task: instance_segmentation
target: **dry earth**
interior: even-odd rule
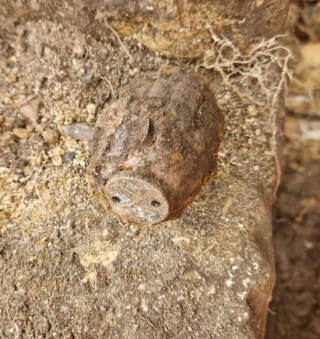
[[[263,118],[253,104],[241,101],[220,84],[220,78],[214,78],[212,86],[219,89],[217,93],[218,102],[225,110],[228,124],[225,140],[220,153],[219,173],[222,177],[210,185],[194,203],[197,213],[203,218],[201,226],[189,208],[175,230],[164,228],[156,230],[158,241],[154,240],[155,230],[120,226],[116,219],[106,215],[103,209],[88,196],[84,175],[89,149],[85,142],[76,141],[64,135],[64,127],[72,122],[82,122],[92,126],[101,108],[116,94],[119,86],[127,83],[132,77],[164,65],[177,66],[187,71],[194,70],[194,64],[183,64],[151,53],[130,39],[124,41],[134,59],[132,64],[112,34],[103,41],[98,41],[70,27],[66,29],[46,21],[23,24],[0,18],[0,52],[1,135],[0,140],[0,271],[0,338],[126,338],[138,333],[160,338],[163,333],[169,338],[204,338],[207,328],[197,328],[197,322],[213,321],[210,309],[196,309],[187,303],[188,297],[201,303],[202,293],[214,296],[228,277],[210,275],[210,249],[224,250],[223,243],[219,243],[220,229],[212,231],[208,215],[219,211],[219,206],[208,207],[203,201],[217,199],[239,184],[238,191],[250,188],[235,181],[222,184],[224,173],[235,173],[239,176],[255,176],[261,181],[274,180],[267,174],[272,172],[273,158],[268,162],[245,157],[246,152],[264,153],[271,131],[268,126],[269,117]],[[277,281],[269,316],[267,338],[320,339],[319,280],[320,255],[319,238],[319,141],[304,141],[299,118],[290,116],[287,120],[284,176],[274,214],[274,240],[277,269]],[[124,270],[137,295],[120,285],[120,274]],[[176,286],[178,276],[183,276],[193,293],[187,296],[185,290]],[[150,293],[162,296],[151,305],[145,302],[142,295]],[[231,150],[244,146],[243,158],[235,158]],[[194,262],[184,262],[182,253],[188,251],[194,256]],[[171,256],[181,257],[181,266],[177,271]],[[187,222],[193,224],[194,234],[185,234]],[[154,271],[166,273],[159,283],[154,275]],[[246,263],[237,258],[237,265],[230,263],[231,267],[245,267]],[[131,333],[121,332],[123,323],[129,324]],[[226,307],[232,307],[233,299],[226,294]],[[180,319],[190,323],[190,329],[186,332]],[[141,272],[146,272],[145,281],[136,281]],[[139,247],[139,257],[131,249]],[[243,329],[242,338],[251,337]],[[225,251],[236,251],[236,244]],[[141,266],[139,262],[145,262],[149,269]],[[232,107],[227,107],[231,97],[233,101]],[[247,317],[241,308],[237,313]],[[237,319],[229,319],[228,327]],[[244,208],[252,202],[243,201]],[[162,328],[154,319],[160,319]],[[243,174],[248,167],[252,172]],[[201,244],[197,239],[207,239]],[[118,307],[112,300],[119,300]],[[199,256],[203,267],[198,265]],[[239,216],[238,225],[243,223]]]
[[[297,117],[288,117],[286,121],[286,141],[284,162],[285,164],[282,182],[274,208],[274,243],[277,278],[269,313],[266,338],[271,339],[277,338],[306,339],[316,339],[320,337],[320,213],[320,141],[303,140],[300,128],[301,119]]]
[[[320,216],[320,103],[320,65],[319,61],[320,45],[320,1],[292,1],[289,24],[289,28],[295,38],[290,43],[295,55],[293,66],[295,80],[289,84],[288,94],[286,100],[287,112],[285,134],[284,163],[284,172],[278,198],[274,207],[274,242],[277,277],[268,319],[267,338],[272,339],[276,338],[307,339],[315,339],[320,338]]]
[[[67,124],[78,122],[93,125],[97,115],[107,102],[133,77],[149,70],[159,70],[160,66],[177,66],[185,72],[195,71],[195,64],[168,60],[148,51],[131,39],[124,40],[131,56],[131,61],[113,34],[100,41],[87,34],[80,33],[70,25],[63,26],[44,20],[22,23],[0,17],[0,60],[1,134],[0,181],[1,189],[0,270],[0,333],[2,338],[199,338],[222,337],[252,338],[263,331],[265,310],[273,280],[270,241],[270,219],[269,206],[277,176],[272,138],[274,128],[268,110],[258,109],[255,104],[239,96],[222,83],[221,77],[208,70],[198,69],[210,79],[219,106],[225,115],[226,125],[225,138],[219,154],[219,174],[179,219],[157,227],[124,227],[89,196],[84,175],[89,153],[87,143],[72,139],[63,133]],[[253,84],[251,90],[258,93],[255,100],[265,101],[265,93]]]

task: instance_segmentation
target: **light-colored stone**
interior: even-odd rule
[[[96,111],[96,105],[91,103],[89,104],[88,104],[86,108],[88,113],[89,114],[94,115]]]
[[[21,139],[25,139],[29,137],[30,133],[31,132],[26,129],[22,128],[16,128],[13,130],[13,134],[19,138]]]
[[[58,140],[59,138],[59,134],[58,132],[51,129],[45,129],[42,133],[42,138],[43,136],[44,140],[51,144],[55,144]]]
[[[38,103],[36,102],[32,102],[34,103],[30,103],[21,107],[20,110],[21,113],[32,122],[37,122],[38,118]]]
[[[93,131],[93,127],[83,123],[75,123],[67,126],[64,129],[65,134],[74,139],[79,140],[86,142],[87,142],[92,139]]]

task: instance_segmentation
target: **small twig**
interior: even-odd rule
[[[201,257],[206,253],[215,247],[215,244],[213,244],[209,245],[202,253],[200,253],[199,257]]]
[[[5,152],[0,153],[0,157],[1,157],[9,153],[9,151],[5,151]]]
[[[274,197],[273,198],[275,202],[277,196],[277,192],[281,182],[281,178],[282,172],[280,160],[277,153],[278,146],[277,139],[278,128],[277,123],[277,115],[275,109],[276,108],[271,108],[270,117],[270,123],[272,130],[272,134],[270,140],[270,146],[273,153],[273,156],[275,160],[276,170],[276,181],[273,193]]]
[[[115,91],[110,80],[108,78],[98,75],[98,77],[106,82],[109,86],[111,90],[111,93],[114,94],[115,94]]]
[[[39,94],[35,94],[28,99],[22,102],[17,104],[13,104],[9,106],[5,107],[1,109],[0,110],[0,114],[3,114],[7,112],[11,112],[15,110],[17,110],[21,108],[29,103],[35,99],[38,95]]]
[[[38,174],[34,174],[36,175],[34,176],[32,184],[33,184],[33,187],[41,202],[42,206],[44,210],[48,210],[48,206],[47,206],[43,197],[39,189],[39,187],[37,183],[38,181]]]
[[[269,307],[268,309],[268,313],[273,314],[271,315],[275,315],[278,314],[274,311],[272,311]]]
[[[146,322],[152,327],[155,329],[156,329],[155,325],[150,321],[152,320],[150,320],[146,317],[143,315],[137,310],[137,314]]]
[[[105,18],[105,23],[108,29],[114,34],[123,50],[124,50],[125,53],[129,58],[130,65],[132,63],[133,59],[133,58],[130,53],[128,49],[122,41],[120,37],[113,27],[108,23],[106,19]]]

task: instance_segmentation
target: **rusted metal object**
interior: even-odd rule
[[[173,73],[162,71],[162,73],[149,73],[127,85],[121,91],[118,99],[104,109],[97,120],[91,147],[91,159],[87,170],[92,194],[100,201],[107,210],[112,210],[123,222],[142,225],[153,224],[180,216],[183,209],[192,202],[207,180],[216,173],[217,153],[223,134],[223,126],[224,118],[217,105],[214,96],[203,79],[193,74]]]

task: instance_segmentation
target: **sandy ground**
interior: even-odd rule
[[[0,336],[4,338],[49,338],[53,337],[72,338],[76,337],[89,338],[104,337],[107,333],[115,338],[121,336],[121,329],[115,327],[120,310],[110,306],[110,298],[121,298],[129,291],[112,289],[107,297],[106,289],[112,287],[110,276],[117,277],[120,268],[112,263],[119,252],[117,240],[121,235],[116,218],[106,220],[104,210],[89,197],[84,180],[88,145],[65,136],[64,127],[72,122],[82,122],[92,126],[101,108],[116,92],[119,87],[141,72],[156,70],[162,65],[175,63],[149,52],[129,39],[124,42],[135,57],[135,65],[131,64],[119,47],[116,38],[111,36],[103,43],[47,22],[23,25],[6,22],[7,31],[0,31],[1,52],[0,63],[2,75],[0,79],[1,112],[0,165],[0,225],[0,247],[1,291]],[[283,181],[274,210],[274,241],[277,272],[277,280],[267,326],[267,338],[311,339],[320,337],[319,280],[320,255],[319,238],[319,142],[303,142],[297,130],[299,118],[287,119]],[[165,246],[160,240],[175,239],[178,246],[170,252],[178,256],[189,240],[170,233],[161,232],[155,248],[150,248],[147,239],[152,237],[152,232],[131,227],[126,229],[127,238],[121,245],[125,249],[141,245],[143,258],[148,258],[150,252],[160,254]],[[255,140],[256,149],[264,150],[266,139],[254,105],[248,105],[246,120],[234,125],[230,122],[227,134],[241,145]],[[183,338],[186,334],[177,330],[181,317],[191,322],[198,317],[196,309],[171,305],[170,321],[161,330]],[[148,306],[140,299],[135,311],[135,321],[131,317],[133,331],[142,327],[146,334],[156,331],[157,325],[145,315]],[[184,263],[179,270],[162,278],[173,287],[176,275],[181,274],[192,284],[200,279],[191,263]],[[156,257],[150,259],[150,280],[154,269],[166,272],[170,265],[175,269],[170,257]],[[232,154],[220,152],[220,168],[230,171],[241,166],[242,159],[232,158]],[[138,257],[119,263],[126,268],[128,282],[140,270]],[[195,204],[206,220],[208,210],[203,209],[202,202],[212,194],[208,190]],[[210,234],[209,228],[195,229],[200,238]],[[241,112],[236,102],[231,113],[235,116]],[[144,281],[136,285],[142,292],[146,288]],[[210,288],[213,278],[208,276],[205,281]],[[220,98],[220,102],[226,105],[230,98]],[[185,218],[195,222],[187,211]],[[91,331],[96,328],[100,328],[99,334]],[[57,51],[56,41],[62,42]],[[262,172],[267,173],[269,169],[267,165]],[[160,300],[155,307],[162,308]],[[192,298],[199,298],[196,291]],[[190,65],[178,65],[187,69]],[[203,252],[208,243],[202,245]],[[165,309],[162,317],[166,319]]]
[[[123,40],[133,58],[132,63],[113,35],[100,41],[71,27],[65,27],[46,21],[29,22],[21,24],[2,18],[0,67],[3,75],[0,79],[1,103],[0,214],[1,229],[0,252],[1,275],[0,280],[0,329],[2,338],[107,338],[177,338],[210,337],[213,332],[220,337],[236,336],[245,339],[253,337],[253,330],[248,321],[255,313],[256,304],[266,306],[272,282],[272,265],[270,246],[270,214],[262,197],[271,200],[276,176],[272,137],[274,131],[269,112],[262,112],[251,102],[239,96],[222,84],[222,79],[201,68],[207,77],[226,119],[225,137],[219,153],[219,173],[179,220],[168,222],[160,228],[124,226],[89,195],[85,175],[89,154],[88,143],[70,138],[65,132],[65,127],[74,122],[93,125],[101,109],[117,94],[118,88],[143,72],[157,70],[162,66],[178,67],[185,72],[195,71],[196,64],[164,59],[147,50],[131,39]],[[253,83],[251,87],[257,100],[266,100],[265,93]],[[252,293],[252,285],[261,283],[262,296]]]

